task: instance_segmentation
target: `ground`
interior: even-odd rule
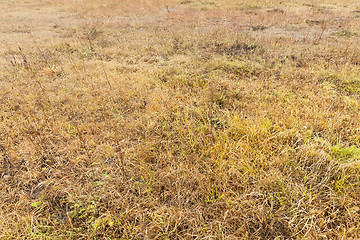
[[[101,0],[34,0],[30,1],[4,0],[0,4],[0,239],[355,239],[360,238],[360,51],[360,4],[356,1],[289,1],[233,1],[137,0],[131,1]]]

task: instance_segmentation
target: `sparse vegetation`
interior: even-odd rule
[[[360,238],[360,69],[358,1],[277,1],[167,1],[63,0],[57,1],[37,0],[26,2],[16,0],[11,3],[1,1],[0,20],[2,25],[0,69],[0,239],[355,239]]]

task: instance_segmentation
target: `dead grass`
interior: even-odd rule
[[[0,239],[322,239],[357,239],[360,235],[360,153],[359,98],[360,94],[357,1],[312,1],[311,5],[298,1],[270,1],[264,6],[261,1],[243,1],[240,5],[230,1],[127,1],[72,1],[62,0],[55,3],[48,1],[16,2],[7,9],[12,24],[0,38],[6,45],[0,59],[5,63],[0,69],[0,230]],[[30,12],[39,8],[41,13],[24,27],[22,20],[14,17],[26,8]],[[14,31],[10,29],[30,29],[30,32]]]

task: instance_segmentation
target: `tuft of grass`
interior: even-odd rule
[[[360,159],[360,149],[355,146],[347,147],[343,147],[340,145],[336,145],[331,147],[331,154],[340,162],[345,163],[351,161],[356,161]]]

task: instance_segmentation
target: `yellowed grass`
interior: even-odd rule
[[[2,11],[8,18],[0,18],[0,24],[5,24],[1,35],[0,102],[0,239],[317,239],[357,239],[360,235],[360,151],[359,98],[360,94],[359,9],[356,1],[256,1],[77,1],[63,0],[1,3]]]

